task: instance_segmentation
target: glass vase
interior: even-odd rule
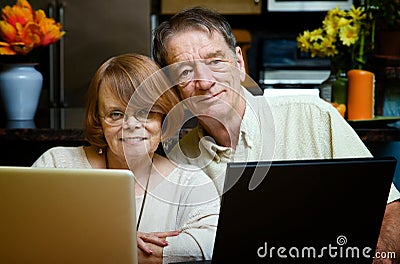
[[[341,71],[337,74],[336,79],[336,80],[332,85],[332,102],[334,102],[339,104],[343,104],[347,105],[347,100],[348,84],[348,80],[346,72]]]
[[[331,102],[332,100],[332,87],[334,83],[335,83],[337,79],[336,74],[337,73],[331,70],[330,74],[326,80],[322,82],[319,86],[320,93],[320,97],[326,101]]]
[[[329,102],[335,102],[341,104],[341,103],[346,104],[347,98],[347,85],[346,68],[342,60],[342,56],[337,56],[339,57],[332,58],[330,64],[330,74],[328,78],[319,85],[320,95],[321,98]]]

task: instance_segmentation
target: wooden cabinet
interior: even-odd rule
[[[161,15],[169,15],[174,14],[180,10],[192,6],[202,6],[210,8],[215,10],[222,14],[236,15],[240,15],[261,14],[262,11],[261,6],[261,0],[161,0],[161,9],[160,11]]]

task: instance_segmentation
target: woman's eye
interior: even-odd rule
[[[113,120],[118,120],[123,118],[124,117],[124,113],[120,111],[112,111],[114,112],[110,112],[109,117]]]
[[[142,110],[138,110],[135,114],[136,115],[134,115],[136,119],[141,120],[146,120],[150,118],[151,118],[151,113],[153,113],[149,110],[145,109],[140,109]]]
[[[148,115],[149,111],[142,109],[143,110],[139,110],[136,112],[136,116],[140,117],[144,117],[144,116]]]

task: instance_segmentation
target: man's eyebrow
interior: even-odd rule
[[[225,57],[225,52],[222,51],[222,50],[218,50],[214,52],[207,53],[207,58],[220,57]]]
[[[170,71],[174,72],[182,68],[183,67],[192,65],[194,60],[186,60],[188,61],[183,61],[176,63],[172,64],[168,67]]]

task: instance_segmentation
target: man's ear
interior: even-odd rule
[[[243,82],[245,79],[246,75],[245,62],[244,60],[242,51],[240,47],[238,45],[235,49],[237,60],[236,62],[237,64],[238,69],[241,71],[241,75],[240,80]]]

